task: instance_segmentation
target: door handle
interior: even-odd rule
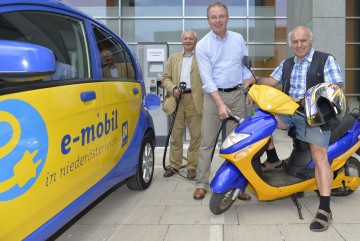
[[[82,92],[80,95],[80,97],[81,101],[86,102],[96,99],[96,92],[94,91],[85,91],[87,92]]]

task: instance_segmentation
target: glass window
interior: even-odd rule
[[[122,10],[122,16],[160,16],[158,15],[165,16],[182,16],[182,0],[170,0],[172,1],[166,0],[121,0]]]
[[[122,38],[127,42],[181,42],[182,24],[182,20],[163,20],[157,19],[159,20],[122,20]]]
[[[173,54],[171,53],[179,52],[183,51],[183,47],[182,44],[177,44],[175,45],[169,45],[169,55]]]
[[[120,12],[119,0],[90,0],[92,1],[86,0],[61,0],[62,3],[68,4],[75,7],[91,16],[101,16],[101,17],[105,16],[118,17]]]
[[[347,44],[346,47],[346,68],[359,68],[360,71],[360,55],[357,53],[360,53],[360,43],[358,44]]]
[[[345,73],[345,80],[346,78],[345,87],[345,93],[348,94],[357,94],[357,96],[360,92],[360,74],[359,76],[360,71],[358,70],[346,70]]]
[[[278,17],[287,15],[287,0],[249,0],[249,16],[276,16]]]
[[[120,23],[122,22],[118,19],[98,19],[98,21],[102,22],[104,24],[112,31],[116,34],[120,36],[121,36]]]
[[[346,16],[351,17],[360,17],[360,4],[359,0],[346,0]]]
[[[286,20],[249,20],[249,41],[252,42],[261,42],[265,43],[282,42],[286,42],[287,40],[287,35],[286,30],[287,32]]]
[[[207,34],[210,30],[209,25],[207,19],[201,19],[199,20],[185,20],[185,29],[190,29],[196,32],[198,40],[199,40]],[[179,40],[178,40],[179,42],[181,41]]]
[[[207,19],[203,19],[199,20],[186,20],[185,23],[185,29],[190,29],[196,32],[199,40],[210,31],[210,28]],[[247,37],[246,30],[246,20],[244,20],[230,19],[228,25],[228,30],[230,30],[239,33],[240,33],[243,37],[246,42],[246,35]]]
[[[102,71],[103,78],[108,78],[131,79],[135,79],[135,72],[129,55],[126,49],[122,44],[117,42],[112,36],[106,33],[99,28],[93,25],[93,28],[99,51],[101,53]]]
[[[359,32],[360,26],[360,18],[358,19],[347,19],[346,22],[346,42],[360,42],[360,36]]]
[[[346,79],[345,88],[345,94],[354,94],[359,95],[360,91],[360,38],[359,32],[360,26],[360,2],[357,0],[347,0],[346,3],[346,43],[346,66],[345,75]]]
[[[87,0],[66,0],[66,2],[70,2],[75,6],[83,8],[84,6],[89,11],[97,6],[100,8],[100,13],[95,11],[90,14],[107,25],[110,29],[122,37],[130,46],[131,50],[136,50],[137,43],[144,42],[167,42],[169,45],[169,54],[182,50],[180,37],[183,29],[190,29],[196,32],[199,40],[211,30],[206,17],[208,5],[214,2],[213,0],[123,0],[97,0],[91,1],[91,4],[87,4]],[[256,59],[255,65],[259,68],[263,68],[265,72],[270,68],[275,68],[282,60],[286,58],[287,26],[287,0],[223,0],[222,2],[227,5],[229,12],[230,20],[228,24],[228,29],[241,34],[247,44],[251,45],[250,50]],[[120,15],[114,15],[118,7],[120,8]],[[109,8],[106,12],[101,8]],[[115,10],[108,10],[113,7]]]
[[[0,15],[0,39],[15,40],[37,44],[49,48],[54,52],[57,63],[57,68],[55,74],[44,80],[53,80],[77,78],[90,78],[90,66],[87,45],[85,38],[86,35],[83,22],[74,18],[57,14],[48,13],[33,11],[23,11],[21,12],[11,12]]]
[[[185,16],[207,16],[207,9],[208,5],[216,1],[211,0],[205,0],[199,1],[189,0],[185,0]],[[229,14],[230,17],[239,16],[246,16],[246,1],[248,0],[222,0],[224,1],[220,1],[225,4],[228,8]]]
[[[286,54],[286,50],[287,46],[285,45],[264,44],[258,45],[249,45],[248,48],[248,53],[252,60],[252,67],[255,68],[271,68],[273,71],[279,64],[280,66],[281,61],[287,58]]]
[[[271,43],[275,42],[275,21],[273,20],[250,20],[249,23],[249,41],[252,42],[260,42]]]

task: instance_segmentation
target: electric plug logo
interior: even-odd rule
[[[48,151],[48,136],[45,123],[38,111],[26,102],[19,100],[13,99],[11,100],[0,101],[0,189],[0,201],[7,201],[18,197],[30,189],[40,175],[45,163]]]

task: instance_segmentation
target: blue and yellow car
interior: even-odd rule
[[[146,94],[141,70],[134,55],[124,41],[101,23],[75,9],[55,0],[0,0],[0,240],[44,240],[48,238],[103,194],[120,182],[126,181],[128,188],[138,190],[149,188],[152,181],[154,166],[155,135],[153,122],[148,110],[159,107],[160,99],[156,96]],[[102,54],[109,53],[116,67],[112,67]]]

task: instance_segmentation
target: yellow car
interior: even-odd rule
[[[56,1],[32,0],[1,0],[0,5],[0,240],[44,240],[48,238],[100,196],[120,182],[125,181],[130,189],[145,189],[149,187],[153,178],[155,137],[153,122],[148,110],[159,107],[160,99],[153,95],[146,95],[141,71],[136,59],[122,39],[102,24],[75,9]],[[112,60],[105,59],[104,52],[109,53]]]

